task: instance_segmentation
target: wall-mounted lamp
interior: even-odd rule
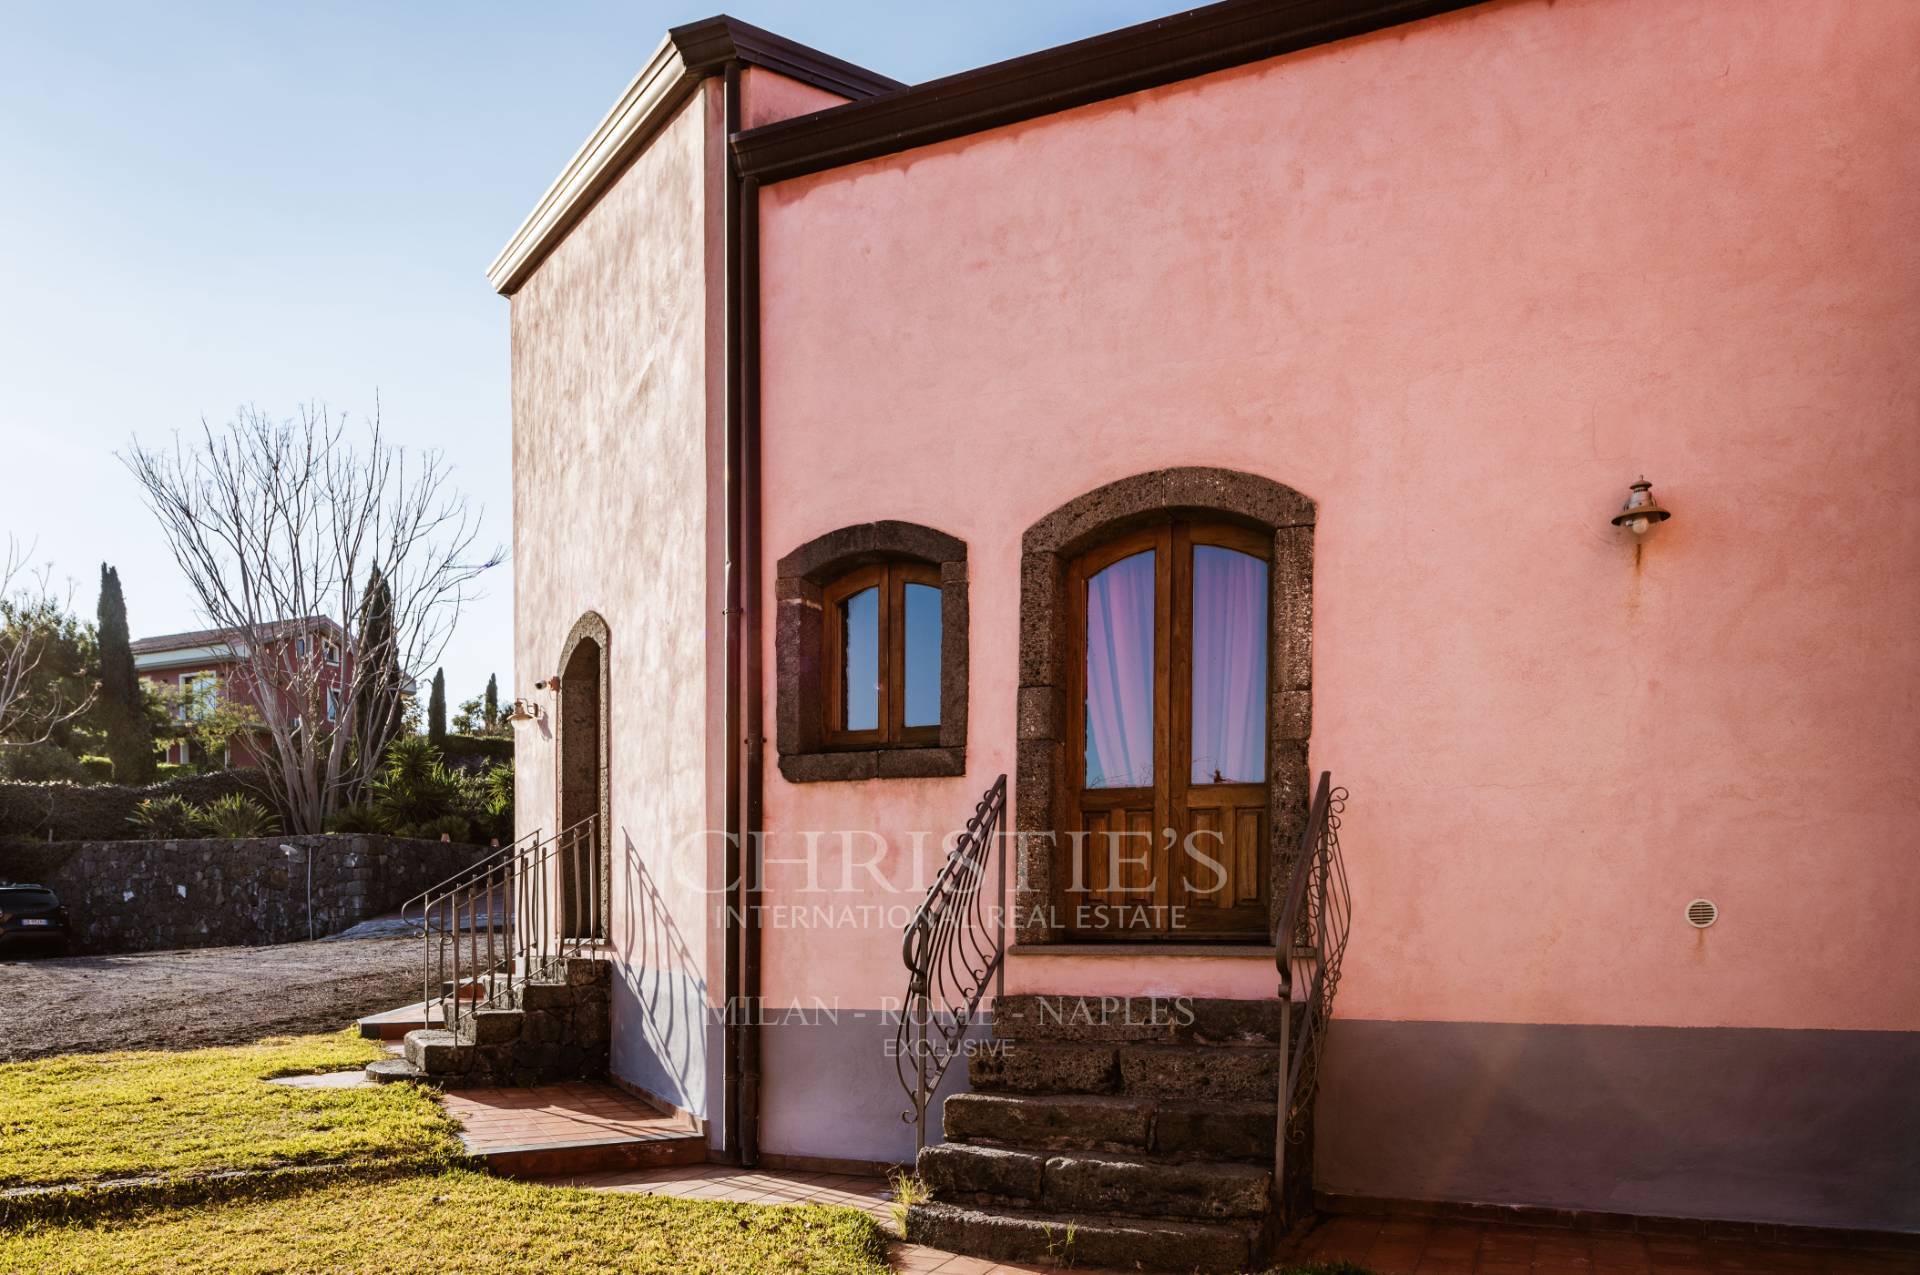
[[[536,720],[542,715],[538,704],[530,700],[516,698],[507,716],[509,721],[531,721]]]
[[[1651,493],[1651,483],[1643,477],[1631,485],[1629,494],[1620,513],[1611,519],[1613,526],[1624,527],[1636,536],[1645,535],[1654,524],[1664,521],[1671,517],[1671,513],[1660,506]]]

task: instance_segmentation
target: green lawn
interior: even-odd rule
[[[358,1067],[383,1055],[376,1044],[343,1035],[271,1040],[239,1048],[69,1056],[0,1066],[0,1189],[154,1177],[204,1196],[204,1177],[224,1170],[339,1165],[351,1176],[289,1182],[222,1182],[217,1196],[191,1203],[148,1188],[89,1196],[70,1219],[28,1212],[0,1232],[0,1271],[166,1270],[219,1272],[356,1271],[403,1267],[428,1254],[435,1272],[780,1271],[882,1275],[881,1232],[865,1214],[850,1209],[765,1208],[543,1187],[502,1180],[465,1168],[455,1126],[428,1090],[407,1084],[350,1089],[298,1088],[266,1083],[268,1077]]]
[[[689,1201],[529,1185],[460,1169],[372,1182],[341,1182],[290,1195],[158,1211],[123,1220],[33,1224],[0,1235],[0,1271],[77,1272],[153,1270],[244,1273],[429,1269],[436,1275],[523,1272],[818,1272],[824,1275],[884,1275],[883,1240],[873,1221],[858,1210],[800,1206],[766,1207]]]
[[[361,1271],[430,1263],[436,1275],[488,1272],[821,1272],[827,1275],[884,1275],[884,1236],[871,1218],[858,1210],[737,1205],[546,1187],[498,1179],[465,1167],[456,1129],[428,1089],[402,1084],[349,1089],[301,1088],[265,1083],[269,1077],[358,1067],[384,1055],[377,1045],[346,1033],[193,1051],[78,1055],[0,1065],[0,1189],[155,1178],[160,1184],[85,1193],[70,1217],[28,1208],[0,1227],[0,1271],[89,1272],[102,1270],[216,1272]],[[339,1165],[341,1176],[278,1182],[203,1180],[217,1171]],[[1343,1275],[1358,1268],[1284,1268],[1274,1275]]]
[[[376,1044],[346,1034],[269,1040],[250,1046],[179,1052],[135,1052],[69,1056],[0,1065],[0,1188],[100,1181],[148,1175],[181,1178],[218,1170],[347,1163],[440,1168],[462,1157],[455,1126],[428,1092],[407,1084],[350,1089],[307,1089],[263,1083],[266,1077],[358,1067],[383,1055]]]

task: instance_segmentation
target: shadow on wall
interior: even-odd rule
[[[707,1109],[707,1044],[706,985],[699,965],[670,913],[665,899],[628,832],[621,830],[624,869],[617,877],[630,891],[616,943],[630,956],[620,967],[614,991],[616,1032],[611,1052],[614,1073],[704,1118],[715,1118]]]

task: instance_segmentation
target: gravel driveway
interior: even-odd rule
[[[235,947],[48,959],[0,960],[0,1062],[65,1053],[144,1048],[181,1049],[251,1042],[262,1037],[339,1030],[362,1015],[419,1001],[421,993],[421,941],[388,937],[256,947]]]

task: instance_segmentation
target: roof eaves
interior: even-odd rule
[[[688,68],[710,74],[721,70],[729,60],[758,66],[856,101],[908,87],[902,82],[744,22],[722,15],[670,29],[668,37],[679,49]]]
[[[721,16],[673,28],[487,269],[487,278],[497,293],[510,294],[518,289],[593,203],[708,75],[718,74],[732,60],[764,67],[856,100],[905,87],[901,83],[734,19]]]
[[[1486,0],[1227,0],[1219,3],[736,134],[731,140],[740,171],[765,183],[781,181],[1018,122],[1469,7]]]

